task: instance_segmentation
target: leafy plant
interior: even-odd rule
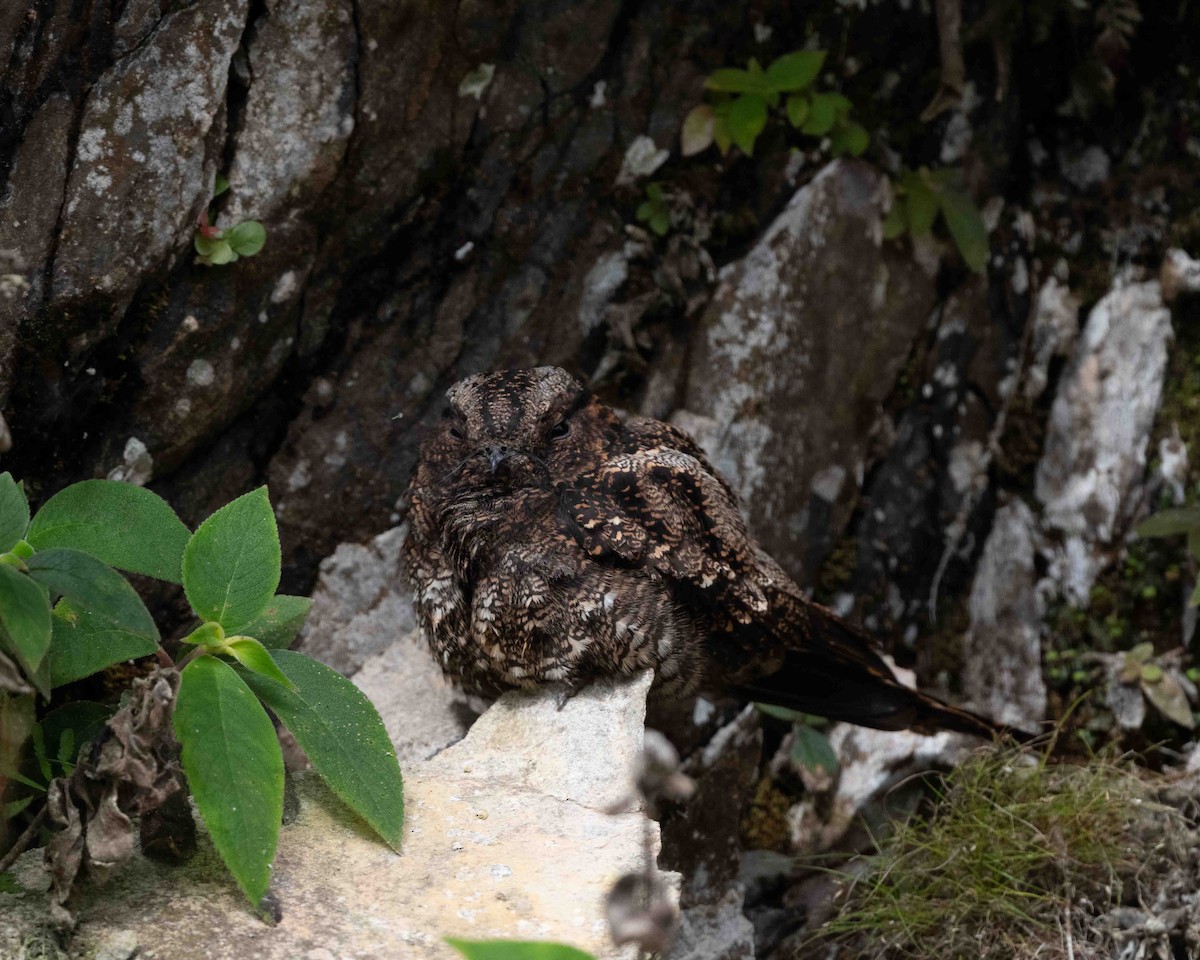
[[[658,236],[664,236],[669,232],[671,225],[671,208],[669,200],[664,194],[662,186],[658,183],[652,182],[646,186],[646,200],[641,203],[637,209],[636,216],[637,220],[646,224]]]
[[[452,947],[468,960],[595,960],[591,954],[570,946],[554,942],[505,940],[473,941],[451,938],[447,938],[445,942]]]
[[[1137,528],[1138,537],[1155,538],[1185,536],[1187,551],[1195,561],[1200,561],[1200,506],[1194,505],[1188,507],[1165,509],[1151,516]],[[1189,606],[1200,606],[1200,582],[1198,582],[1189,601]]]
[[[266,893],[281,822],[284,766],[268,707],[291,732],[330,788],[393,848],[400,848],[403,820],[402,779],[394,751],[375,709],[353,683],[317,661],[285,649],[308,613],[309,599],[276,594],[281,568],[280,540],[265,486],[222,506],[192,534],[163,500],[141,487],[104,480],[83,481],[51,497],[31,519],[23,490],[7,472],[0,475],[0,650],[15,659],[24,678],[41,694],[125,660],[156,654],[165,659],[156,625],[136,591],[113,567],[181,584],[199,623],[184,640],[190,649],[181,662],[173,724],[190,790],[215,846],[249,901],[256,905]],[[68,775],[82,745],[102,728],[110,710],[102,705],[75,702],[48,713],[30,730],[36,776],[23,775],[11,762],[0,774],[35,792],[6,806],[5,816],[15,816],[57,776]],[[0,711],[33,705],[33,693],[0,693]]]
[[[791,758],[793,762],[812,773],[823,771],[828,774],[837,774],[840,765],[837,755],[824,731],[830,722],[825,718],[812,716],[772,704],[756,703],[756,707],[761,713],[793,724],[793,738],[791,750]]]
[[[894,186],[895,195],[892,206],[884,222],[884,238],[893,240],[906,232],[915,237],[929,236],[936,220],[940,217],[968,267],[979,274],[985,271],[989,254],[986,229],[979,211],[963,184],[961,171],[954,168],[932,170],[922,167],[915,171],[905,171]]]
[[[194,247],[198,255],[197,262],[207,266],[222,265],[234,262],[241,257],[251,257],[260,252],[265,243],[266,231],[260,222],[253,220],[243,221],[228,229],[218,228],[210,224],[208,207],[200,213],[194,238]],[[213,200],[229,189],[228,181],[219,175],[215,180]]]
[[[791,127],[806,135],[829,138],[831,151],[834,156],[863,154],[869,143],[869,135],[861,125],[849,118],[853,104],[844,96],[835,92],[818,92],[811,89],[826,58],[826,51],[802,50],[787,54],[774,61],[764,70],[757,60],[752,58],[745,69],[728,68],[715,71],[705,80],[705,87],[713,96],[712,102],[696,106],[685,118],[681,134],[681,147],[684,157],[698,154],[715,143],[723,155],[734,145],[749,157],[773,110],[780,111]]]

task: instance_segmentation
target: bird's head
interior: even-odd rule
[[[603,459],[605,450],[620,422],[616,415],[575,378],[560,368],[546,366],[474,375],[458,382],[446,392],[449,403],[435,438],[423,456],[434,457],[443,468],[448,493],[480,493],[500,496],[526,487],[550,489]]]

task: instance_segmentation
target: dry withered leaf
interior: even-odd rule
[[[170,721],[179,684],[179,671],[161,668],[134,682],[126,701],[108,722],[100,736],[84,751],[70,777],[53,779],[48,790],[48,824],[56,831],[46,848],[45,857],[51,876],[51,919],[61,929],[71,929],[77,921],[71,901],[78,880],[86,876],[103,883],[115,868],[128,859],[134,848],[132,815],[142,815],[157,808],[183,787],[177,745]]]

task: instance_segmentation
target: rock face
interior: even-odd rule
[[[1043,504],[1046,526],[1061,534],[1062,544],[1055,557],[1055,576],[1067,596],[1077,605],[1085,604],[1096,576],[1107,561],[1107,549],[1123,534],[1134,510],[1145,464],[1149,432],[1160,403],[1169,342],[1172,336],[1170,314],[1163,303],[1158,281],[1127,284],[1119,283],[1094,306],[1052,406],[1044,455],[1037,470],[1036,494]]]
[[[273,960],[350,957],[363,960],[456,957],[442,938],[519,937],[565,941],[602,958],[633,957],[609,945],[602,901],[612,883],[623,873],[642,869],[645,819],[639,810],[613,815],[605,811],[629,794],[632,763],[641,747],[649,673],[626,683],[588,688],[560,709],[552,695],[510,695],[497,702],[472,728],[466,738],[429,761],[405,763],[406,840],[398,856],[359,824],[310,773],[300,779],[301,815],[283,831],[272,880],[283,910],[283,921],[273,929],[254,919],[207,841],[195,859],[181,867],[168,867],[137,857],[110,885],[87,896],[73,948],[77,955],[162,960],[250,956]],[[0,894],[6,922],[0,930],[0,953],[12,957],[44,916],[46,879],[37,851],[24,855],[15,873],[24,894]]]
[[[909,259],[883,247],[881,222],[889,201],[886,182],[868,166],[850,161],[833,162],[797,194],[745,258],[724,272],[711,304],[700,322],[686,400],[687,410],[712,421],[706,446],[716,465],[734,484],[765,547],[793,574],[810,573],[844,526],[862,482],[874,427],[914,339],[925,325],[934,302],[933,282]],[[790,478],[786,487],[771,480],[778,477]]]

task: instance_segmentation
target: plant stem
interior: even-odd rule
[[[16,841],[7,853],[0,857],[0,874],[8,870],[17,859],[28,847],[33,840],[48,812],[48,804],[45,804]]]

